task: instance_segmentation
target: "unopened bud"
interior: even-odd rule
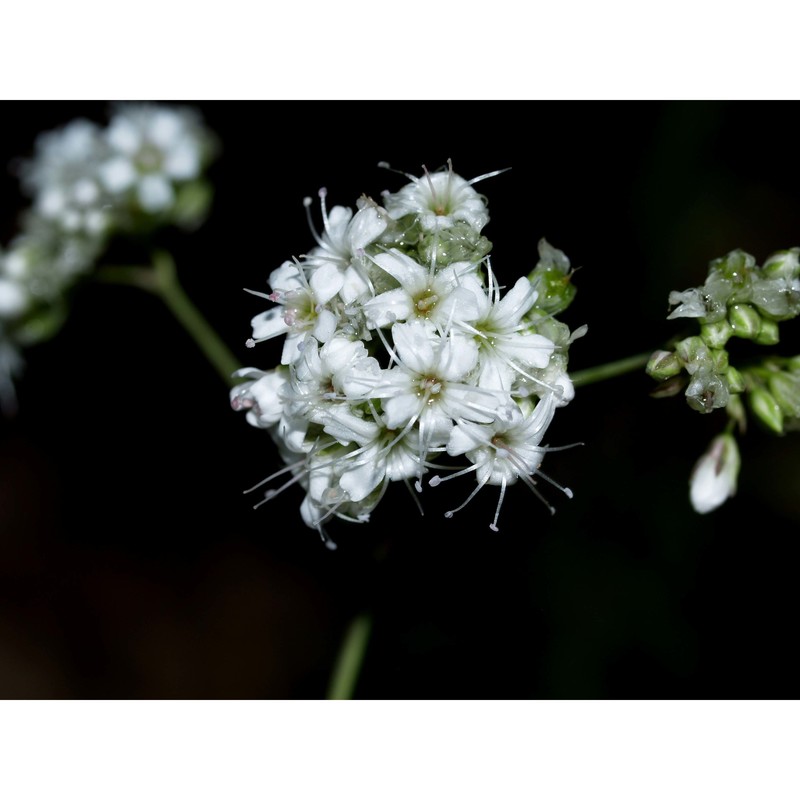
[[[729,433],[723,433],[714,438],[707,450],[694,466],[690,480],[690,500],[695,511],[704,514],[717,508],[736,492],[738,476],[741,462],[738,446],[733,436]]]
[[[798,272],[800,272],[800,248],[794,248],[787,250],[779,251],[770,256],[764,263],[762,267],[762,273],[767,277],[793,278],[798,276]]]
[[[800,417],[800,376],[781,371],[773,373],[768,380],[769,389],[774,398],[784,415],[788,417]]]
[[[778,323],[767,319],[762,319],[761,327],[758,333],[753,339],[758,344],[768,346],[779,343],[779,330]]]
[[[740,395],[736,394],[731,396],[728,404],[726,407],[726,412],[731,419],[734,420],[741,434],[745,434],[747,427],[747,417],[744,404]]]
[[[663,350],[658,350],[652,354],[647,364],[646,369],[647,374],[658,380],[665,380],[680,374],[683,368],[682,362],[674,352]]]
[[[728,321],[723,319],[717,322],[705,324],[701,325],[701,330],[700,335],[704,342],[711,348],[723,348],[733,334],[733,330]]]
[[[689,372],[693,373],[703,366],[710,366],[711,360],[709,349],[703,340],[698,336],[692,336],[680,341],[676,346],[676,352],[678,356],[683,362]]]
[[[732,366],[729,366],[725,373],[730,393],[740,393],[744,391],[746,387],[745,379],[739,370]]]
[[[755,387],[747,395],[751,411],[762,424],[770,430],[778,434],[783,434],[783,413],[774,396],[766,389],[762,387]]]
[[[762,323],[762,318],[755,308],[745,303],[737,303],[729,308],[728,313],[728,319],[732,327],[734,335],[742,338],[751,339],[755,337],[760,331]]]

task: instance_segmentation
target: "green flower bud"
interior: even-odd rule
[[[779,343],[779,328],[777,323],[771,320],[761,318],[762,322],[761,327],[758,333],[754,338],[755,342],[760,345],[770,346]]]
[[[725,373],[729,389],[731,393],[740,393],[744,391],[746,387],[746,385],[744,377],[739,370],[732,366],[729,366]]]
[[[795,248],[779,251],[770,256],[764,263],[762,267],[762,272],[765,276],[770,278],[774,277],[787,278],[791,279],[797,277],[800,272],[800,248]]]
[[[668,379],[659,384],[654,390],[650,392],[650,396],[657,399],[676,396],[682,392],[686,387],[688,382],[685,375],[679,375]]]
[[[535,306],[549,314],[558,314],[569,306],[575,297],[577,289],[571,282],[571,274],[565,275],[555,268],[543,268],[539,265],[529,275],[529,279],[538,292],[538,295]]]
[[[736,249],[725,256],[712,261],[710,265],[709,274],[718,273],[727,280],[734,286],[741,286],[745,284],[750,273],[756,265],[756,261],[754,257],[740,249]]]
[[[709,349],[703,340],[698,336],[692,336],[682,340],[676,346],[676,352],[678,356],[688,368],[691,364],[693,368],[688,371],[692,372],[704,365],[710,365],[711,361]]]
[[[695,373],[685,392],[687,402],[691,408],[702,413],[709,413],[716,409],[726,407],[730,398],[730,394],[726,381],[718,374],[709,368],[702,368]]]
[[[721,374],[726,373],[729,368],[729,356],[727,350],[722,349],[718,350],[711,350],[710,353],[712,363],[714,371]]]
[[[489,252],[492,246],[489,240],[476,231],[471,225],[463,221],[457,221],[450,226],[424,235],[419,243],[419,254],[424,262],[431,263],[436,262],[437,266],[444,267],[456,262],[466,261],[476,263],[482,260]]]
[[[657,380],[665,380],[679,374],[683,368],[682,362],[674,352],[659,350],[652,354],[646,366],[646,373]]]
[[[749,305],[744,303],[738,303],[728,308],[728,319],[733,330],[734,335],[742,338],[751,339],[758,335],[762,324],[762,318],[756,309]]]
[[[558,314],[569,306],[575,297],[577,289],[571,282],[573,271],[570,266],[570,262],[564,252],[552,246],[543,237],[538,244],[539,260],[535,268],[529,275],[529,279],[538,292],[538,296],[535,307],[549,314]]]
[[[778,434],[783,434],[783,413],[775,398],[768,390],[762,387],[756,387],[747,393],[750,408],[753,413],[762,424],[770,430]]]
[[[800,373],[800,355],[788,359],[787,366],[790,372],[795,373]]]
[[[768,380],[769,389],[784,415],[788,417],[800,417],[800,376],[781,371],[772,374]]]
[[[724,319],[720,321],[701,325],[700,335],[704,342],[711,348],[723,348],[733,334],[733,327]]]

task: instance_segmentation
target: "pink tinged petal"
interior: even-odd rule
[[[344,278],[337,266],[333,264],[326,264],[313,271],[309,280],[310,285],[317,302],[324,304],[337,295],[344,282]]]
[[[142,177],[139,183],[137,195],[141,206],[145,210],[152,213],[157,213],[166,210],[173,204],[175,197],[171,183],[162,175],[153,174]]]
[[[372,328],[380,328],[409,318],[414,312],[412,298],[405,289],[393,289],[382,293],[372,298],[364,304],[364,311],[368,326]]]
[[[373,259],[376,264],[400,283],[402,287],[411,294],[422,291],[426,288],[428,272],[423,266],[404,254],[396,250],[391,250],[390,252],[377,254]]]
[[[253,317],[251,321],[253,336],[256,339],[265,339],[280,335],[288,332],[288,328],[283,319],[283,308],[277,307],[266,310]]]

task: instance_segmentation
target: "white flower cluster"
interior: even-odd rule
[[[195,109],[147,103],[121,103],[113,106],[106,127],[80,117],[58,129],[41,133],[35,141],[33,155],[19,166],[19,179],[31,206],[22,216],[18,233],[4,251],[0,251],[0,409],[11,412],[15,407],[14,380],[22,368],[21,349],[54,333],[65,317],[64,295],[78,278],[90,271],[115,234],[138,234],[166,224],[193,227],[202,222],[211,200],[211,188],[202,175],[218,146]]]
[[[366,523],[391,482],[403,481],[422,492],[424,476],[439,468],[427,481],[430,486],[471,473],[478,483],[465,502],[445,516],[460,510],[487,484],[500,487],[500,498],[490,527],[495,530],[507,486],[522,480],[542,499],[536,484],[547,448],[541,443],[555,412],[575,396],[567,370],[568,346],[585,328],[573,333],[554,316],[571,300],[570,267],[566,256],[542,239],[536,268],[507,287],[498,281],[488,255],[492,245],[481,233],[489,218],[486,198],[477,192],[474,184],[499,172],[467,180],[448,167],[416,177],[395,193],[383,192],[382,205],[363,195],[353,209],[341,206],[327,207],[325,189],[319,191],[323,228],[318,234],[310,218],[311,198],[304,201],[317,245],[304,256],[283,262],[268,278],[270,293],[256,293],[275,304],[252,320],[253,337],[247,345],[283,336],[281,364],[265,371],[250,366],[235,373],[242,381],[231,390],[232,408],[245,411],[248,423],[270,432],[287,466],[258,485],[285,476],[280,488],[267,490],[263,503],[295,483],[305,489],[301,518],[333,546],[323,526],[331,517]]]

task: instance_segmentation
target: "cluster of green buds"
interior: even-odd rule
[[[800,426],[800,357],[783,358],[770,354],[753,357],[754,349],[734,364],[729,350],[736,339],[745,340],[756,346],[774,346],[780,342],[779,324],[800,314],[800,247],[775,252],[759,267],[752,255],[738,249],[710,262],[707,278],[703,286],[669,294],[669,304],[673,309],[667,319],[694,318],[699,323],[699,332],[675,342],[671,349],[658,350],[652,354],[646,368],[648,374],[660,383],[652,395],[659,397],[673,396],[683,392],[690,407],[703,414],[724,407],[730,419],[726,435],[730,437],[734,426],[742,433],[747,429],[747,409],[765,429],[777,434]]]
[[[784,390],[780,404],[773,396],[768,403],[765,398],[772,393],[772,382],[768,378],[776,373],[774,365],[767,367],[764,361],[753,366],[734,365],[729,354],[731,340],[738,338],[763,346],[777,345],[779,341],[779,323],[800,315],[800,247],[774,253],[759,267],[751,254],[738,250],[711,261],[705,285],[680,292],[670,292],[669,302],[674,308],[667,319],[694,318],[699,322],[699,332],[677,342],[671,350],[660,350],[652,353],[646,372],[661,383],[654,393],[658,396],[671,396],[683,391],[690,407],[704,414],[722,407],[743,426],[744,421],[741,395],[746,396],[752,412],[771,430],[781,431],[783,410],[794,406],[794,400],[787,402]],[[777,367],[777,373],[785,374],[782,367]]]

